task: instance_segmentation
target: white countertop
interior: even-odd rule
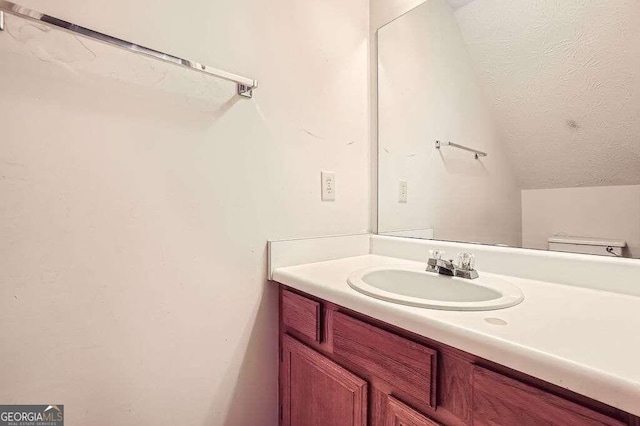
[[[418,265],[418,262],[370,254],[342,259],[278,268],[273,271],[273,280],[320,298],[525,373],[634,414],[640,416],[640,297],[513,277],[506,278],[524,292],[525,300],[517,306],[501,310],[478,312],[444,311],[405,306],[376,299],[357,292],[348,285],[347,278],[350,273],[363,268],[386,265]],[[507,325],[494,325],[486,321],[487,317],[505,320]]]

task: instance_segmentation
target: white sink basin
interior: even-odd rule
[[[384,266],[363,269],[352,273],[348,278],[349,285],[356,290],[369,296],[395,303],[442,310],[479,311],[501,309],[516,305],[524,299],[524,295],[520,289],[506,280],[490,274],[481,274],[479,278],[472,280],[455,277],[444,276],[436,273],[426,272],[424,267],[396,266]]]

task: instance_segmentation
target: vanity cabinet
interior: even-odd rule
[[[476,425],[572,426],[621,425],[640,426],[639,419],[625,412],[430,339],[409,332],[281,285],[280,292],[280,391],[281,425],[290,426],[365,426],[395,426]]]

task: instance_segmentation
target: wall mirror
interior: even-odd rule
[[[640,2],[636,0],[607,1],[565,0],[561,1],[429,0],[378,30],[378,230],[379,234],[636,258],[640,258]]]

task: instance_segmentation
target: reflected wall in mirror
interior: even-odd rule
[[[380,234],[640,258],[640,1],[633,0],[607,2],[576,0],[550,1],[450,0],[429,0],[378,30],[378,230]],[[466,148],[488,154],[478,157]]]

